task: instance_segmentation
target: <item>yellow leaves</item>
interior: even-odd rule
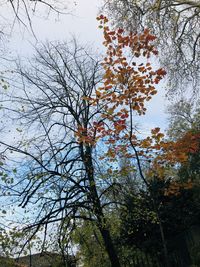
[[[110,148],[107,152],[106,155],[111,158],[115,158],[115,154],[116,155],[114,150]]]
[[[113,115],[114,109],[113,108],[109,108],[107,111],[107,112],[109,115]]]
[[[162,133],[158,133],[156,137],[159,142],[164,136],[164,134]]]
[[[140,144],[141,148],[148,148],[152,145],[152,141],[149,137],[147,138],[143,140],[142,140]]]
[[[151,130],[152,137],[157,144],[161,141],[161,139],[165,138],[164,137],[164,134],[160,132],[160,128],[158,127],[155,128]]]
[[[100,93],[97,89],[96,92],[96,97],[99,98],[101,97],[101,91]]]

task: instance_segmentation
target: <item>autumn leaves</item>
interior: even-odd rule
[[[149,56],[158,54],[152,42],[155,38],[147,29],[141,34],[126,33],[123,29],[110,30],[108,23],[108,19],[102,15],[97,18],[100,24],[99,28],[103,28],[104,40],[103,44],[106,49],[106,55],[102,63],[104,72],[102,85],[96,90],[94,95],[89,98],[85,98],[91,105],[95,106],[98,111],[99,118],[94,123],[93,127],[90,129],[84,129],[80,126],[78,130],[79,140],[86,142],[95,143],[95,137],[103,137],[114,134],[115,138],[120,135],[120,138],[123,138],[123,131],[126,131],[130,123],[130,117],[133,111],[140,115],[146,114],[145,101],[149,101],[156,92],[155,86],[163,77],[166,73],[163,69],[154,70],[149,61]],[[95,133],[93,140],[90,137],[92,128]],[[128,136],[126,132],[124,136]],[[96,135],[98,133],[101,135]]]
[[[106,49],[106,55],[102,62],[104,74],[102,84],[91,97],[84,99],[96,109],[96,116],[91,127],[86,129],[80,125],[77,132],[78,141],[87,145],[94,146],[99,139],[104,139],[105,143],[110,145],[105,156],[111,159],[115,158],[120,151],[126,157],[135,157],[135,151],[131,151],[131,146],[134,146],[138,152],[138,156],[151,162],[150,167],[147,173],[148,177],[157,176],[165,180],[167,166],[173,166],[178,163],[182,164],[187,160],[189,153],[196,150],[199,144],[196,137],[189,133],[183,138],[175,142],[165,140],[164,134],[160,132],[160,128],[152,129],[150,136],[142,139],[135,135],[134,130],[133,115],[144,115],[146,111],[145,102],[151,100],[152,96],[157,93],[156,86],[163,78],[166,74],[165,70],[161,68],[155,70],[150,62],[150,56],[158,54],[153,42],[157,38],[146,28],[143,33],[139,34],[130,32],[128,33],[121,28],[113,30],[108,26],[109,22],[106,16],[101,15],[97,19],[100,25],[99,28],[103,30],[104,40],[103,44]],[[191,141],[188,143],[188,134]],[[177,189],[180,187],[174,185]],[[184,188],[188,187],[187,183]]]

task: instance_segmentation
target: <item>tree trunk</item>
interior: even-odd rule
[[[99,227],[99,229],[101,233],[102,237],[104,241],[105,247],[109,257],[111,264],[112,267],[119,267],[121,266],[116,252],[112,242],[109,230],[108,230],[104,228]]]
[[[164,232],[163,228],[162,223],[159,216],[159,212],[157,210],[157,215],[159,223],[159,227],[161,236],[162,243],[164,252],[165,264],[166,267],[170,267],[169,258],[167,246],[164,234]]]
[[[162,223],[159,212],[157,205],[155,201],[155,199],[154,194],[150,191],[151,196],[153,203],[154,209],[157,215],[159,227],[160,234],[163,248],[164,254],[164,259],[165,267],[170,267],[169,257],[167,245],[164,233],[164,231]]]
[[[105,219],[101,205],[96,186],[96,183],[94,177],[94,169],[92,159],[92,148],[88,146],[85,146],[85,152],[82,146],[81,151],[81,153],[82,159],[84,163],[89,183],[90,183],[90,195],[93,206],[94,212],[94,214],[97,218],[98,227],[102,236],[107,254],[108,254],[110,262],[111,262],[111,267],[121,267],[120,264],[119,259],[118,257],[112,241],[109,229],[107,227],[106,219]]]

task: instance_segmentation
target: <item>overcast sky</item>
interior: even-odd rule
[[[12,28],[6,28],[9,35],[8,42],[4,43],[7,52],[5,56],[9,54],[11,58],[21,57],[19,58],[31,57],[34,45],[42,41],[69,40],[73,34],[82,44],[88,44],[94,48],[94,50],[103,51],[102,40],[103,42],[102,31],[98,27],[96,19],[102,1],[98,0],[76,0],[77,4],[73,4],[70,6],[71,14],[63,15],[58,18],[54,13],[45,18],[44,13],[40,12],[40,16],[32,16],[32,26],[37,39],[21,25],[20,26],[16,23]],[[141,118],[135,120],[140,122],[141,130],[145,135],[152,127],[161,127],[162,130],[166,129],[166,116],[164,113],[166,102],[164,98],[165,90],[165,81],[158,86],[158,93],[148,104],[148,111],[146,115]],[[17,133],[15,128],[12,133],[6,137],[13,140]],[[7,18],[12,17],[11,11],[4,8],[4,12],[7,14]],[[12,26],[12,19],[9,21]],[[1,222],[5,223],[2,217]],[[10,66],[8,61],[8,67]],[[9,218],[12,218],[11,214]]]
[[[60,41],[69,40],[74,36],[83,44],[88,44],[94,48],[94,50],[103,51],[102,40],[103,42],[102,31],[98,28],[98,24],[96,20],[96,17],[102,4],[102,0],[76,0],[76,4],[73,0],[69,0],[68,10],[64,10],[69,14],[57,16],[55,13],[50,13],[50,16],[45,15],[45,9],[38,5],[38,10],[41,11],[32,17],[32,24],[35,35],[37,39],[21,25],[15,24],[12,29],[7,51],[9,50],[14,58],[17,56],[21,57],[31,57],[34,45],[40,42],[60,40]],[[158,93],[148,104],[148,111],[146,115],[139,119],[141,126],[144,131],[154,127],[161,127],[163,131],[166,127],[166,116],[164,113],[166,106],[166,99],[164,99],[165,91],[165,82],[162,82],[158,88]]]

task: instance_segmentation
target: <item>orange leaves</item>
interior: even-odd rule
[[[144,152],[146,153],[146,157],[149,158],[149,153],[153,154],[154,156],[155,157],[157,153],[158,152],[160,151],[164,142],[164,134],[160,132],[160,128],[158,127],[157,127],[151,130],[151,136],[149,136],[146,138],[141,140],[139,146],[143,149],[148,149]]]
[[[171,181],[169,185],[164,191],[164,195],[167,196],[179,195],[181,190],[186,189],[191,189],[193,186],[193,182],[192,184],[191,180],[188,180],[188,181],[184,183],[182,182],[175,181]]]
[[[76,134],[75,132],[75,137],[76,137],[78,142],[81,143],[90,145],[94,145],[95,144],[95,140],[92,134],[93,133],[89,131],[85,128],[80,125],[79,125]]]
[[[126,120],[124,119],[122,120],[118,120],[114,122],[114,124],[115,132],[118,133],[125,129],[126,129]]]
[[[194,133],[191,131],[190,131],[186,133],[179,141],[180,146],[185,148],[185,151],[188,153],[197,153],[195,152],[199,151],[200,147],[200,134],[199,132],[195,133]]]
[[[155,73],[156,73],[156,78],[155,76],[154,83],[157,84],[158,84],[162,78],[166,75],[166,71],[161,68],[162,69],[158,69]]]
[[[140,147],[147,150],[145,155],[146,159],[150,153],[153,155],[151,161],[151,167],[147,174],[148,174],[148,177],[154,177],[155,175],[161,179],[165,179],[166,175],[169,176],[168,171],[173,169],[175,171],[177,166],[187,164],[189,159],[189,157],[192,153],[196,153],[200,148],[200,134],[198,133],[188,132],[181,138],[175,142],[171,141],[164,140],[164,135],[161,133],[159,128],[152,129],[152,135],[141,142]],[[174,183],[165,193],[167,195],[174,194],[178,193],[181,189],[188,189],[192,187],[192,184],[189,182],[183,183],[178,184]],[[191,176],[187,179],[192,178]]]
[[[168,141],[164,140],[164,134],[160,132],[160,128],[152,129],[151,135],[141,140],[134,135],[134,126],[133,117],[135,114],[144,115],[146,110],[145,103],[151,99],[153,95],[157,93],[156,86],[167,73],[161,68],[155,70],[149,61],[149,56],[158,54],[152,42],[156,39],[147,29],[141,34],[128,33],[121,28],[114,30],[107,27],[108,19],[102,15],[97,18],[103,31],[104,37],[104,45],[106,49],[106,53],[102,62],[103,70],[103,79],[101,87],[97,88],[90,97],[83,97],[84,100],[91,104],[95,111],[92,121],[88,123],[87,127],[79,126],[76,133],[77,141],[93,147],[99,139],[104,140],[106,145],[110,145],[106,155],[106,159],[113,160],[122,155],[126,158],[138,156],[150,165],[148,177],[156,175],[161,179],[165,179],[166,171],[172,166],[183,163],[187,161],[189,153],[195,153],[199,147],[199,136],[189,133],[181,139],[176,142]],[[180,190],[180,184],[172,183],[165,193],[170,195]],[[191,186],[190,184],[184,184],[184,188]],[[141,57],[139,60],[134,57]]]
[[[94,121],[92,126],[86,128],[80,125],[79,125],[77,130],[75,134],[75,138],[76,137],[78,142],[83,144],[88,145],[94,146],[100,137],[107,136],[105,135],[109,134],[109,131],[106,131],[104,126],[104,122],[103,121],[97,122]]]
[[[130,127],[131,129],[130,121],[135,113],[140,115],[145,114],[146,110],[145,106],[145,102],[151,99],[152,95],[156,94],[155,83],[159,82],[166,73],[161,69],[154,71],[149,60],[150,55],[156,54],[156,50],[152,42],[155,40],[155,36],[151,35],[149,30],[147,28],[142,34],[134,34],[131,32],[127,32],[121,28],[114,30],[108,26],[108,20],[104,15],[100,15],[97,19],[103,31],[104,36],[104,40],[103,44],[106,49],[106,53],[102,63],[104,72],[102,86],[97,88],[92,96],[82,98],[96,108],[99,115],[98,120],[86,128],[79,126],[76,134],[78,141],[94,146],[99,138],[105,138],[107,142],[109,139],[111,144],[115,145],[120,140],[125,140],[126,144],[130,141]],[[141,148],[145,148],[149,145],[149,140],[144,140],[141,144]],[[140,62],[133,57],[142,57],[143,63]],[[140,144],[135,138],[134,143]],[[161,138],[161,135],[158,134],[156,138]],[[139,153],[143,153],[142,149]],[[97,121],[103,121],[100,123]]]
[[[162,76],[161,77],[166,75],[166,71],[163,69],[161,68],[157,70],[156,73],[158,76]]]
[[[200,135],[197,133],[187,132],[183,137],[179,139],[175,142],[167,142],[163,144],[163,150],[165,151],[166,159],[171,162],[174,163],[183,163],[187,162],[188,158],[191,153],[195,153],[199,150],[200,138],[199,140]]]
[[[155,128],[151,130],[152,135],[155,135],[159,133],[160,132],[160,128],[158,127]]]
[[[150,148],[152,145],[152,139],[149,138],[151,137],[147,137],[147,138],[141,141],[140,143],[140,147],[143,148]]]
[[[161,140],[162,139],[164,138],[164,134],[160,132],[160,129],[161,128],[157,127],[151,130],[152,138],[154,139],[155,143],[157,143],[158,144]]]
[[[147,28],[143,33],[139,34],[128,32],[121,28],[114,30],[108,26],[108,20],[105,16],[101,15],[97,19],[99,22],[104,34],[104,40],[103,44],[106,49],[106,54],[102,62],[104,72],[102,86],[96,89],[93,95],[89,98],[83,99],[98,109],[98,120],[86,128],[79,126],[76,134],[78,141],[90,145],[94,145],[99,138],[105,138],[107,142],[119,148],[114,151],[109,151],[110,154],[117,153],[120,151],[129,156],[128,151],[130,144],[124,148],[120,147],[120,142],[129,143],[133,134],[130,130],[132,126],[130,122],[134,114],[144,115],[146,111],[145,104],[157,92],[155,86],[165,75],[165,71],[161,69],[154,70],[149,61],[149,56],[157,53],[153,43],[155,38]],[[141,156],[146,148],[155,149],[154,145],[158,145],[163,136],[162,134],[155,130],[152,134],[152,138],[139,141],[135,138],[131,142],[140,146],[139,153]],[[143,62],[137,59],[134,57],[141,57]]]
[[[101,97],[101,92],[97,90],[96,91],[96,96],[97,98]]]
[[[151,35],[148,29],[145,29],[143,33],[139,34],[134,34],[131,32],[127,33],[122,29],[111,30],[108,25],[108,20],[105,16],[101,15],[96,19],[98,19],[103,29],[104,39],[103,43],[107,50],[106,55],[102,64],[105,71],[104,78],[104,87],[101,88],[102,93],[102,101],[108,102],[108,105],[114,106],[117,108],[124,105],[131,105],[133,110],[134,110],[140,115],[145,113],[146,110],[144,102],[150,100],[152,95],[156,94],[154,84],[157,84],[166,73],[161,69],[153,72],[151,65],[148,61],[145,65],[144,63],[138,65],[136,60],[130,58],[130,54],[136,57],[142,57],[147,60],[151,54],[156,54],[156,49],[152,43],[155,39],[155,36]],[[125,114],[124,118],[128,118]]]
[[[112,148],[108,149],[106,156],[107,156],[111,158],[115,158],[116,155],[114,149],[110,149]]]
[[[163,78],[166,74],[165,70],[161,68],[156,70],[149,61],[150,56],[159,54],[152,42],[157,38],[150,33],[149,29],[145,29],[141,34],[132,33],[120,28],[115,30],[111,29],[108,25],[108,19],[102,15],[97,18],[103,31],[104,36],[104,40],[103,44],[107,50],[102,64],[104,72],[102,86],[96,90],[96,93],[91,101],[97,108],[101,107],[100,116],[104,124],[100,125],[96,123],[91,127],[90,131],[95,133],[95,140],[104,137],[109,147],[106,157],[114,161],[117,155],[122,155],[127,158],[136,156],[135,150],[137,151],[137,155],[149,163],[148,177],[158,176],[161,179],[165,179],[167,171],[172,167],[185,163],[188,159],[189,153],[195,153],[199,147],[199,141],[200,136],[196,136],[189,134],[176,142],[164,140],[164,134],[160,132],[160,128],[152,129],[151,135],[141,140],[134,135],[133,122],[133,114],[144,115],[146,111],[145,104],[157,93],[156,86]],[[188,188],[192,185],[189,183],[180,185],[176,182],[171,182],[169,187],[165,192],[166,195],[175,194],[182,188]],[[87,129],[87,137],[91,135]]]

